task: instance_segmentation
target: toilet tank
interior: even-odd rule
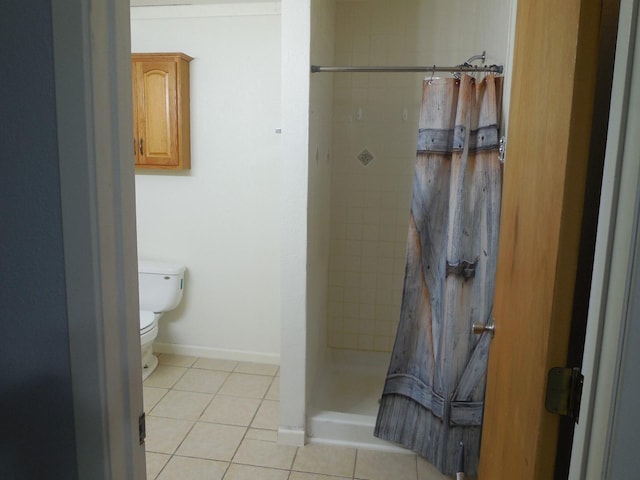
[[[144,311],[161,312],[169,311],[177,307],[182,298],[184,286],[184,277],[185,267],[173,264],[169,264],[156,261],[143,260],[139,260],[138,265],[139,298],[140,310]]]

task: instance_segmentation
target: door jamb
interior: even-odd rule
[[[144,445],[139,442],[138,416],[142,413],[142,388],[138,321],[137,264],[133,160],[129,148],[132,128],[131,95],[129,3],[116,0],[72,0],[52,3],[53,42],[62,211],[62,222],[69,333],[69,346],[79,479],[104,480],[115,478],[142,479],[146,477]]]
[[[581,409],[582,422],[576,426],[569,476],[571,480],[586,478],[601,478],[606,464],[607,431],[614,399],[614,385],[623,315],[627,292],[626,284],[631,268],[630,255],[633,238],[634,219],[637,213],[637,196],[640,191],[640,166],[625,149],[626,132],[632,133],[626,124],[630,114],[629,101],[632,69],[640,67],[632,58],[640,54],[639,39],[636,35],[638,9],[640,0],[621,0],[613,83],[601,202],[599,212],[598,229],[583,364],[585,379]]]

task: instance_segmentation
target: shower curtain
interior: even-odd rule
[[[461,79],[432,79],[424,82],[408,239],[404,286],[399,325],[382,396],[375,429],[375,436],[403,445],[424,457],[447,475],[456,474],[459,445],[463,442],[465,453],[465,474],[475,474],[478,460],[487,358],[490,334],[473,335],[472,323],[490,323],[496,265],[501,189],[501,166],[498,156],[499,145],[498,132],[502,78],[491,75],[480,81],[464,74]]]

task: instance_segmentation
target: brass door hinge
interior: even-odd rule
[[[549,412],[568,417],[578,424],[580,406],[584,377],[578,368],[570,368],[554,367],[548,373],[547,386],[545,398],[545,407]]]

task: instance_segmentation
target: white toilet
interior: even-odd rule
[[[156,369],[158,362],[157,357],[153,355],[152,346],[158,332],[158,321],[162,314],[177,307],[182,298],[184,287],[184,277],[185,267],[153,261],[139,260],[138,265],[139,298],[140,318],[140,327],[142,358],[142,367],[143,381]]]

